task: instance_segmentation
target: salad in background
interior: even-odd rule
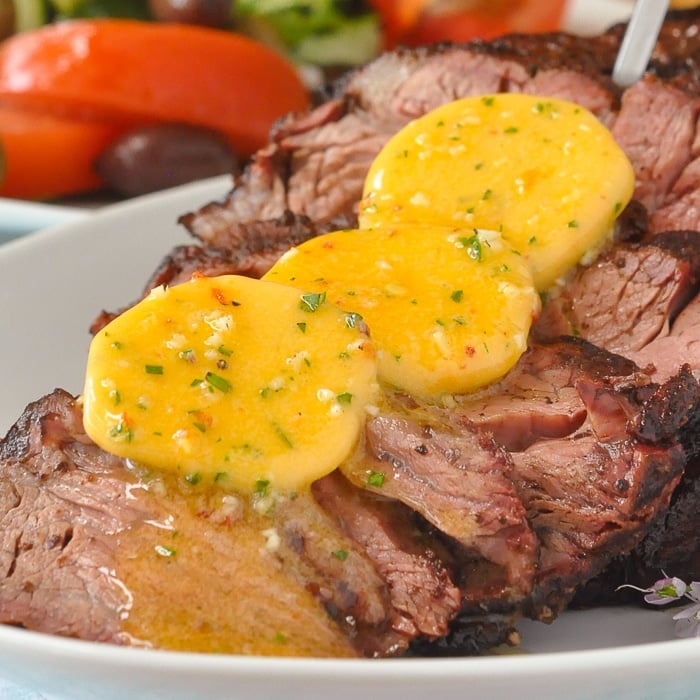
[[[533,32],[558,28],[566,0],[341,0],[0,0],[0,196],[47,201],[97,192],[113,197],[128,197],[219,174],[234,173],[265,141],[274,122],[286,113],[307,108],[313,102],[314,90],[344,71],[372,59],[382,50],[401,45],[415,46],[445,39],[459,41],[516,31]]]

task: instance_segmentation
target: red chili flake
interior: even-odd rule
[[[225,305],[227,304],[227,300],[223,293],[220,289],[216,288],[212,288],[211,293],[212,295],[220,304]]]
[[[465,354],[469,357],[473,357],[476,353],[476,349],[472,346],[465,346]]]
[[[194,410],[190,412],[199,424],[206,428],[212,427],[213,419],[211,415],[199,410]]]

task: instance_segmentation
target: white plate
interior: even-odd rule
[[[76,220],[88,214],[85,210],[75,207],[64,206],[44,203],[32,202],[0,197],[0,243],[54,225]]]
[[[373,698],[408,700],[432,695],[444,700],[455,698],[579,699],[694,698],[700,697],[700,640],[674,640],[671,617],[665,612],[613,609],[567,614],[549,627],[536,623],[524,623],[521,654],[496,657],[441,660],[324,661],[247,658],[146,651],[68,640],[0,626],[0,677],[68,700],[134,698],[250,700],[282,697],[286,700]],[[111,206],[76,222],[49,229],[0,247],[0,336],[3,350],[0,365],[0,433],[10,426],[27,403],[57,386],[80,392],[91,322],[99,309],[115,309],[134,299],[159,260],[175,242],[189,240],[176,217],[226,193],[231,181],[225,177]]]

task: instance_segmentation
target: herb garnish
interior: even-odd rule
[[[207,372],[205,376],[205,380],[209,385],[215,389],[217,389],[223,393],[228,393],[231,389],[231,384],[228,380],[223,377],[212,372]]]
[[[630,588],[646,594],[643,599],[647,604],[661,606],[684,599],[691,601],[672,616],[675,623],[675,632],[678,637],[700,637],[700,582],[694,581],[688,584],[676,577],[669,577],[663,572],[664,576],[648,588],[642,588],[629,584],[620,585],[617,590],[624,588]]]
[[[477,234],[475,234],[469,237],[460,237],[459,242],[466,251],[469,257],[478,262],[482,260],[483,254],[483,249],[482,244]]]
[[[326,295],[325,291],[320,293],[306,293],[301,295],[300,307],[303,311],[310,312],[314,312],[326,301]]]
[[[382,472],[371,471],[368,477],[367,481],[368,485],[379,488],[383,486],[385,480],[385,476]]]

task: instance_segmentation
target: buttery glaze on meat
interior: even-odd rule
[[[281,566],[275,552],[278,535],[269,516],[257,514],[243,499],[217,492],[214,488],[187,487],[186,483],[168,477],[147,483],[146,488],[162,491],[157,506],[167,505],[168,512],[164,520],[142,519],[116,537],[114,572],[130,598],[128,614],[123,621],[122,633],[160,649],[270,656],[319,656],[342,657],[357,655],[347,637],[338,626],[328,624],[328,615],[310,591],[290,575],[290,569]],[[136,499],[153,500],[145,493]]]
[[[4,622],[63,635],[116,643],[201,651],[294,656],[351,656],[356,653],[338,626],[328,624],[327,614],[314,596],[279,561],[274,552],[275,538],[271,517],[256,512],[244,500],[169,476],[144,473],[96,448],[83,433],[80,407],[67,393],[57,391],[31,406],[0,446],[3,469],[0,616]]]

